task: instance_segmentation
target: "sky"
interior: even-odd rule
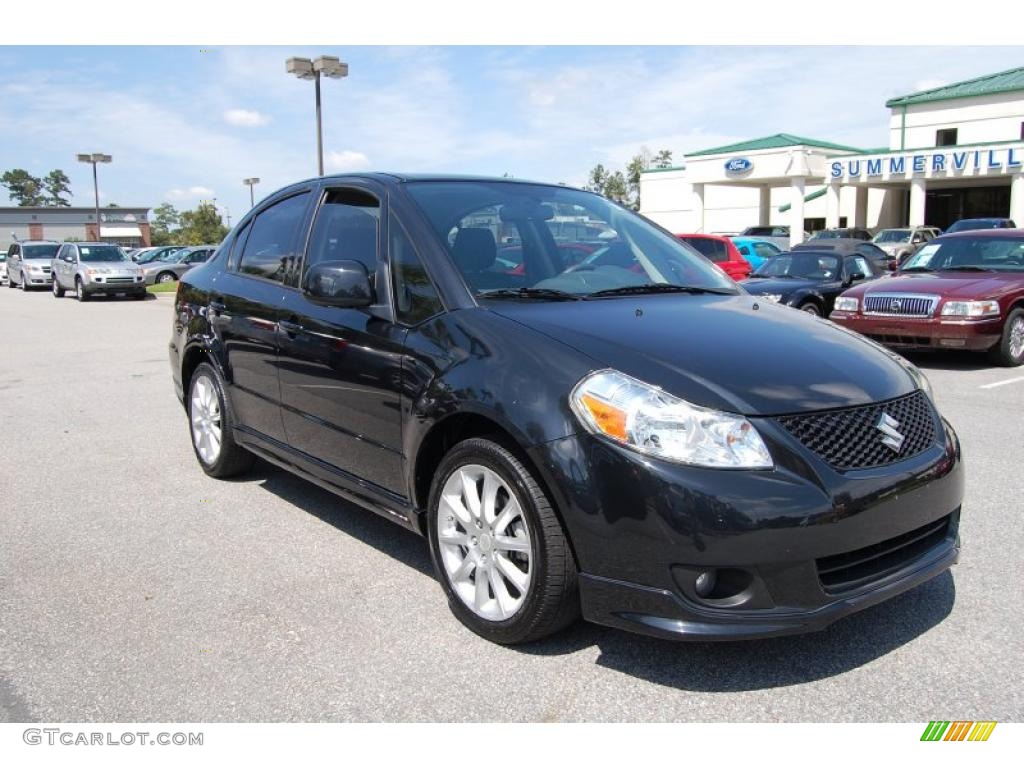
[[[672,150],[677,164],[687,152],[782,132],[863,147],[888,144],[886,98],[1023,65],[1024,49],[1017,47],[878,48],[772,47],[213,47],[22,47],[0,46],[0,171],[21,167],[39,177],[58,167],[70,176],[74,205],[93,205],[91,167],[75,161],[76,153],[102,152],[113,156],[113,164],[100,166],[100,205],[151,206],[167,201],[184,210],[211,198],[235,221],[250,205],[243,177],[260,177],[256,199],[284,185],[317,174],[313,84],[285,74],[285,58],[334,54],[349,64],[349,78],[322,83],[326,172],[370,170],[501,175],[581,185],[596,162],[620,169],[642,148]]]

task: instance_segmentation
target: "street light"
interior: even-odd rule
[[[315,86],[317,137],[318,171],[320,176],[324,175],[323,158],[320,83],[321,76],[336,79],[345,78],[348,74],[348,65],[337,58],[332,56],[320,56],[313,60],[296,56],[286,60],[286,71],[303,80],[314,80]]]
[[[243,179],[243,184],[249,186],[250,190],[250,195],[251,207],[255,206],[254,205],[254,186],[260,182],[260,178],[256,177],[249,178]]]
[[[93,153],[91,154],[77,154],[77,160],[81,162],[88,163],[92,165],[94,181],[95,209],[96,238],[97,242],[101,242],[99,203],[98,194],[98,186],[97,163],[108,163],[112,162],[112,156],[100,153]]]

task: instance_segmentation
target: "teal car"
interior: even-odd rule
[[[780,248],[771,242],[753,237],[732,237],[731,239],[742,257],[749,263],[753,269],[757,269],[766,260],[782,252]]]

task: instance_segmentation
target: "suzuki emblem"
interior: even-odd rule
[[[888,414],[884,412],[878,418],[875,426],[883,435],[881,442],[887,447],[896,453],[899,453],[905,440],[905,436],[896,430],[900,423]]]

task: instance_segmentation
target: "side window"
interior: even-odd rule
[[[251,220],[237,233],[231,245],[230,260],[230,264],[232,268],[239,263],[242,248],[245,242],[251,227]]]
[[[201,250],[195,252],[188,257],[187,263],[192,264],[204,263],[208,260],[212,252],[209,250]]]
[[[402,323],[413,325],[441,312],[443,306],[418,254],[399,223],[392,218],[389,226],[390,242],[390,259],[394,284],[396,317]]]
[[[292,269],[297,257],[296,239],[309,194],[305,192],[276,203],[257,215],[251,227],[238,267],[239,272],[283,283]]]
[[[761,258],[766,259],[770,258],[779,253],[779,251],[766,243],[755,243],[753,247],[757,255]]]
[[[306,255],[304,271],[316,263],[344,260],[354,260],[363,264],[374,283],[378,267],[378,248],[380,205],[376,198],[364,191],[352,189],[330,190],[317,213]]]
[[[738,248],[739,253],[744,256],[750,256],[751,254],[749,246],[744,245]]]
[[[871,277],[874,273],[866,258],[858,256],[849,260],[847,266],[850,274],[859,272],[867,277]]]
[[[16,244],[12,244],[9,250],[9,257],[15,257],[19,255],[20,251],[20,247]]]

